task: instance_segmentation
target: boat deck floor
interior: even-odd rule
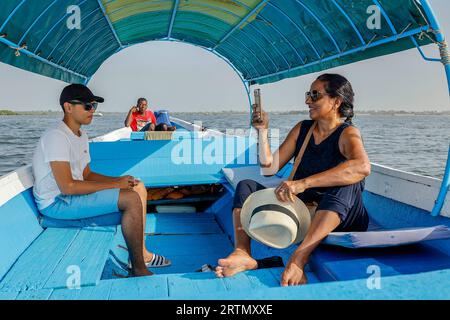
[[[150,269],[156,274],[149,277],[135,278],[129,277],[127,268],[128,254],[120,227],[73,229],[47,229],[41,235],[21,256],[0,283],[0,299],[98,299],[102,300],[131,299],[198,299],[199,297],[217,299],[224,297],[242,296],[242,292],[260,292],[264,297],[267,292],[280,287],[280,279],[284,268],[272,268],[247,271],[228,278],[216,278],[214,272],[195,272],[205,264],[216,265],[219,258],[225,257],[234,249],[229,235],[225,233],[212,213],[162,213],[158,214],[148,214],[146,226],[146,242],[149,250],[166,256],[173,262],[170,267]],[[312,287],[320,282],[339,282],[357,279],[367,279],[370,275],[369,271],[371,266],[378,266],[383,277],[430,272],[438,270],[450,269],[450,257],[444,249],[448,244],[448,240],[439,240],[426,243],[392,248],[355,250],[321,245],[314,253],[305,272]],[[282,250],[273,249],[253,242],[253,253],[256,258],[279,255],[287,262],[295,246]],[[77,290],[67,288],[78,284],[74,280],[74,266],[79,269],[79,281]],[[30,266],[39,264],[39,273],[33,272]]]
[[[33,250],[37,253],[25,253],[16,264],[6,278],[2,280],[0,287],[0,299],[141,299],[194,299],[200,295],[205,294],[217,299],[224,293],[279,287],[282,268],[261,269],[245,272],[229,278],[217,278],[213,272],[195,272],[204,264],[216,265],[219,258],[226,257],[233,249],[232,242],[216,221],[213,214],[205,213],[180,213],[176,214],[163,213],[159,214],[148,214],[146,226],[146,244],[151,251],[162,254],[171,259],[172,265],[168,267],[150,269],[156,275],[139,278],[128,278],[127,268],[128,254],[120,226],[113,232],[108,228],[80,230],[72,229],[47,229],[44,234],[48,232],[48,239],[56,240],[54,233],[58,234],[61,239],[66,239],[69,233],[72,238],[64,243],[65,251],[55,244],[47,259],[54,260],[49,267],[43,268],[42,274],[29,277],[23,276],[23,280],[17,279],[18,275],[23,274],[27,264],[38,254],[42,254],[42,250]],[[69,268],[72,264],[77,265],[84,262],[88,265],[81,266],[81,283],[78,289],[68,289],[67,285],[74,284],[67,280],[70,276]],[[308,270],[307,275],[311,283],[320,282],[314,274]],[[40,243],[34,245],[41,248],[46,239],[42,239]],[[97,242],[96,251],[89,247]],[[284,254],[283,258],[285,262],[288,255]],[[73,253],[80,252],[76,258]]]

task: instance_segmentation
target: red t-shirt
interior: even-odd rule
[[[156,126],[156,120],[155,116],[153,112],[149,110],[146,110],[144,114],[145,115],[143,115],[138,112],[136,112],[132,113],[132,120],[130,126],[133,131],[139,131],[149,123],[154,123]]]

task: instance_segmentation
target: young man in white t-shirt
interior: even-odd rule
[[[39,141],[33,157],[33,170],[35,181],[33,192],[39,209],[43,215],[54,219],[69,220],[91,218],[121,211],[122,215],[121,222],[123,234],[130,253],[132,275],[143,276],[152,274],[146,267],[161,267],[170,265],[170,261],[162,256],[148,252],[145,246],[144,233],[146,210],[147,192],[144,184],[131,176],[115,177],[109,177],[91,171],[88,138],[86,134],[80,129],[81,125],[89,125],[92,121],[98,103],[104,102],[103,98],[96,96],[84,85],[73,84],[66,87],[61,94],[60,103],[64,112],[64,117],[57,127],[46,131]]]

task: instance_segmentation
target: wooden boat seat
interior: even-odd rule
[[[405,274],[413,274],[444,269],[450,269],[450,256],[444,251],[438,249],[433,246],[426,243],[418,243],[416,244],[385,248],[359,249],[356,250],[334,246],[322,245],[314,251],[311,258],[310,265],[322,281],[366,279],[374,272],[369,270],[369,266],[378,266],[382,276],[389,276]],[[429,242],[434,244],[437,242],[447,242],[450,240],[436,240]]]
[[[116,227],[98,227],[96,228],[77,229],[51,228],[45,229],[20,256],[0,282],[0,291],[16,291],[61,288],[65,288],[69,285],[89,286],[98,284],[116,232]],[[78,283],[76,278],[70,276],[80,275]]]

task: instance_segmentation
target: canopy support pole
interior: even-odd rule
[[[449,91],[450,95],[450,53],[445,38],[435,14],[428,0],[420,0],[422,6],[429,21],[431,27],[436,36],[436,39],[438,43],[442,63],[443,63],[446,74]],[[437,199],[431,213],[432,216],[437,216],[441,213],[450,185],[450,147],[449,150],[444,176]]]
[[[179,0],[175,0],[174,3],[173,11],[172,12],[170,24],[169,26],[167,38],[170,39],[171,39],[172,32],[175,19],[179,5]]]
[[[119,47],[123,47],[123,45],[116,31],[113,26],[111,21],[101,0],[97,0],[99,6],[102,11],[105,18],[115,38],[119,45]]]

